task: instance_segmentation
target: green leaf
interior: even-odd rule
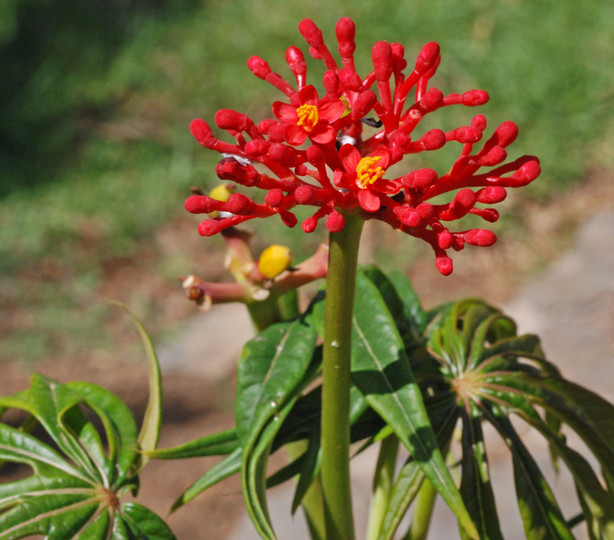
[[[136,538],[145,540],[175,540],[175,536],[163,520],[153,512],[145,507],[137,503],[131,502],[121,505],[118,515],[117,524],[122,523],[124,530],[129,530],[131,535],[127,538]],[[115,540],[115,530],[113,537]]]
[[[394,321],[376,288],[366,277],[359,273],[357,277],[356,297],[361,299],[355,306],[353,325],[352,378],[354,383],[366,397],[368,403],[392,426],[400,440],[409,450],[425,474],[455,514],[460,524],[472,538],[477,538],[477,532],[442,456],[425,408],[419,388],[414,378]]]
[[[428,316],[422,307],[418,296],[409,279],[400,271],[392,271],[387,275],[402,303],[402,308],[406,319],[412,326],[417,336],[421,336],[425,331],[428,321]]]
[[[171,510],[174,511],[185,504],[210,487],[218,483],[224,479],[237,473],[241,470],[242,456],[242,449],[239,447],[216,465],[210,469],[198,479],[186,490],[182,494],[173,504]]]
[[[514,476],[519,508],[523,523],[527,540],[573,540],[573,536],[569,529],[553,494],[547,482],[536,463],[507,418],[491,419],[493,423],[507,443],[512,453],[514,470]]]
[[[419,465],[414,459],[410,458],[406,464],[402,467],[396,479],[391,491],[388,504],[379,535],[377,540],[392,540],[403,518],[420,490],[424,480],[425,476]],[[449,396],[443,400],[437,400],[429,399],[426,404],[430,419],[437,436],[439,447],[448,449],[458,417],[458,411],[453,397]]]
[[[272,325],[248,342],[244,348],[238,365],[236,418],[237,433],[243,449],[241,475],[246,508],[256,528],[264,538],[274,538],[266,506],[266,465],[270,449],[277,433],[303,388],[310,382],[314,375],[310,368],[314,356],[317,333],[308,316],[293,321]]]
[[[130,412],[118,398],[106,390],[90,383],[75,383],[61,384],[40,375],[33,375],[31,388],[7,398],[0,398],[1,407],[16,407],[28,412],[41,423],[51,441],[48,445],[27,432],[0,423],[0,458],[8,462],[28,464],[33,474],[19,480],[0,484],[0,540],[12,540],[37,534],[56,540],[79,538],[98,539],[121,538],[121,530],[126,533],[126,538],[174,538],[167,526],[145,508],[141,514],[134,514],[129,528],[125,523],[118,525],[121,513],[116,510],[121,493],[139,482],[130,472],[138,457],[136,424]],[[96,415],[103,429],[102,435],[81,409],[86,408]],[[138,516],[144,523],[134,522]]]
[[[156,449],[159,439],[162,415],[162,388],[160,367],[153,343],[150,337],[142,324],[136,316],[122,303],[116,302],[117,305],[127,312],[132,319],[139,333],[143,345],[145,349],[148,363],[149,385],[149,394],[147,406],[137,441],[140,449],[143,453],[138,461],[135,465],[135,473],[140,472],[146,464],[148,460],[148,453]]]
[[[226,455],[232,453],[238,447],[238,441],[235,428],[231,429],[205,436],[174,447],[161,449],[157,449],[147,452],[148,456],[155,459],[180,459],[196,457],[220,455]]]
[[[480,539],[489,540],[503,540],[499,525],[494,495],[489,475],[489,468],[485,448],[480,417],[470,416],[464,410],[463,413],[463,431],[462,444],[463,450],[462,465],[462,476],[460,490],[469,513],[472,517],[478,530]]]

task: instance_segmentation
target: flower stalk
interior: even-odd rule
[[[350,483],[349,458],[350,428],[349,417],[350,395],[350,376],[352,321],[359,242],[364,221],[356,216],[348,215],[345,219],[345,226],[341,231],[330,234],[329,270],[327,278],[325,317],[325,330],[323,354],[322,427],[321,435],[322,457],[321,473],[327,540],[354,540],[354,533]]]

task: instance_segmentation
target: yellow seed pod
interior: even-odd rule
[[[270,279],[274,278],[290,267],[292,260],[292,252],[288,247],[280,245],[271,245],[262,252],[258,264],[258,269],[266,278]]]
[[[234,193],[235,189],[235,184],[220,184],[213,188],[210,193],[209,196],[214,199],[223,202],[227,202],[230,196]]]

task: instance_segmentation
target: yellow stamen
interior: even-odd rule
[[[297,125],[303,128],[308,133],[312,131],[317,124],[319,120],[319,114],[317,106],[305,104],[297,108],[297,112],[298,118]]]
[[[366,189],[368,185],[371,185],[384,176],[385,170],[381,167],[375,165],[381,160],[381,156],[375,156],[373,157],[365,157],[360,160],[356,168],[356,173],[357,175],[356,182],[359,188]]]

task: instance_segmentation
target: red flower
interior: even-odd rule
[[[318,98],[317,90],[311,84],[302,88],[298,93],[299,106],[295,107],[286,103],[278,102],[273,103],[273,113],[285,126],[285,141],[294,146],[301,145],[308,137],[315,143],[325,144],[329,143],[335,139],[337,131],[331,124],[340,118],[345,110],[345,105],[338,99],[323,103]]]
[[[200,224],[198,232],[208,236],[251,219],[279,215],[285,225],[292,227],[298,222],[292,208],[298,205],[316,206],[314,214],[301,223],[304,232],[312,232],[323,217],[330,232],[337,232],[344,227],[344,214],[357,213],[368,219],[379,219],[402,231],[427,241],[434,249],[437,267],[444,275],[452,272],[452,262],[447,253],[448,249],[461,250],[465,245],[488,246],[496,241],[495,235],[487,229],[450,230],[445,224],[471,214],[491,223],[499,218],[496,209],[478,206],[496,204],[506,198],[506,188],[524,186],[540,175],[539,160],[532,156],[524,156],[508,163],[506,149],[516,138],[518,130],[514,122],[505,122],[479,147],[487,123],[483,115],[476,115],[469,125],[445,132],[434,128],[417,139],[413,132],[423,118],[441,108],[452,105],[477,106],[488,102],[488,94],[480,90],[446,94],[429,85],[440,62],[439,45],[433,42],[425,44],[408,72],[403,47],[396,43],[376,42],[372,49],[373,70],[362,78],[356,71],[353,58],[355,29],[353,21],[343,17],[336,25],[340,66],[324,43],[321,31],[309,18],[300,22],[299,30],[309,45],[312,56],[323,61],[327,69],[322,80],[325,93],[320,99],[314,86],[306,85],[307,71],[303,55],[297,47],[288,48],[286,59],[296,81],[296,88],[272,71],[265,61],[257,57],[249,58],[248,65],[254,74],[273,85],[289,98],[289,103],[275,102],[272,110],[277,119],[265,119],[257,125],[246,115],[230,110],[220,110],[215,117],[216,126],[229,132],[236,142],[230,143],[217,139],[203,119],[194,120],[190,127],[199,144],[223,154],[215,171],[222,180],[230,180],[247,187],[257,187],[267,192],[261,204],[240,193],[234,193],[225,202],[199,194],[186,200],[186,208],[192,213],[209,213],[211,217]],[[409,171],[397,178],[384,178],[392,165],[399,163],[408,155],[437,149],[453,143],[460,143],[459,157],[445,175],[428,168]],[[452,193],[449,202],[432,204],[431,199],[446,193]],[[365,136],[364,125],[376,128]],[[254,161],[269,170],[256,169]],[[305,142],[309,145],[303,149],[297,148]]]

